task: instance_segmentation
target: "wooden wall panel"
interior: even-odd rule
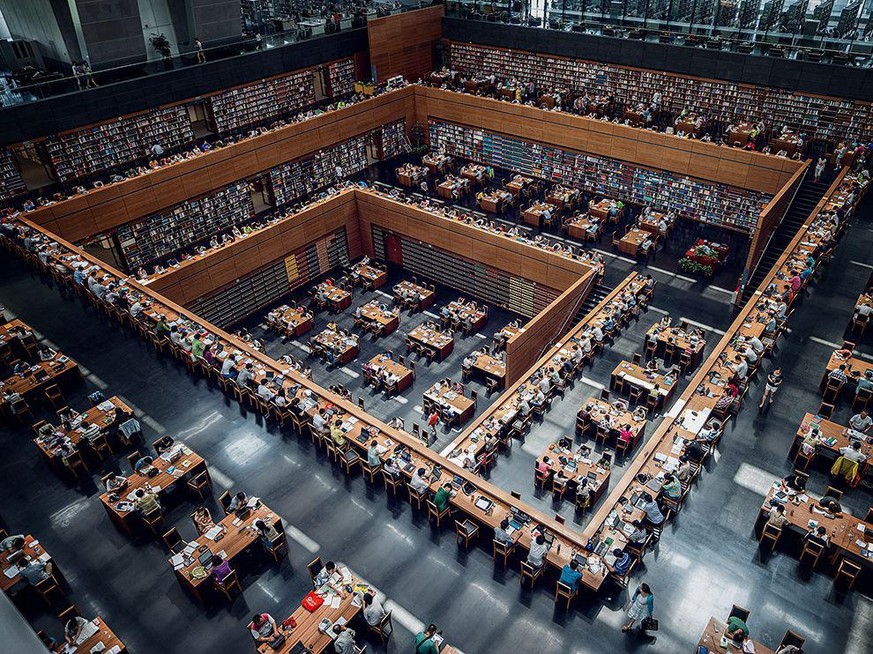
[[[277,164],[309,155],[322,149],[378,128],[384,123],[403,118],[413,121],[415,114],[415,93],[413,87],[408,87],[265,134],[132,179],[91,191],[87,195],[77,196],[48,207],[41,208],[28,214],[29,219],[41,226],[52,226],[52,231],[67,240],[78,241],[157,212],[176,204],[181,193],[188,199],[216,190],[238,180],[256,175]]]
[[[368,21],[368,37],[371,66],[375,69],[376,81],[380,82],[397,75],[402,75],[412,81],[424,76],[435,68],[433,56],[435,44],[442,38],[442,20],[444,12],[444,5],[436,5],[428,8],[385,17]]]
[[[510,386],[520,379],[540,357],[545,348],[556,341],[565,332],[565,328],[569,321],[578,311],[594,283],[596,275],[593,270],[576,280],[573,284],[525,326],[525,330],[507,342],[506,353],[506,385]]]

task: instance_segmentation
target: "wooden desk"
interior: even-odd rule
[[[411,385],[413,381],[413,371],[405,366],[392,359],[387,358],[384,354],[378,354],[369,361],[369,366],[363,369],[365,379],[370,382],[373,378],[377,369],[383,369],[392,374],[396,375],[399,378],[395,386],[389,389],[386,385],[386,391],[390,394],[401,393]]]
[[[444,383],[438,392],[433,389],[435,385],[430,387],[423,395],[425,402],[429,405],[433,404],[439,406],[443,411],[443,413],[449,413],[452,417],[451,424],[461,425],[468,421],[472,416],[475,408],[475,402],[461,393],[457,393],[451,389],[451,385]],[[426,408],[425,413],[428,412]]]
[[[492,378],[497,382],[500,389],[504,388],[505,382],[506,367],[503,361],[483,352],[471,354],[475,359],[471,370],[484,378]]]
[[[560,448],[557,443],[551,443],[541,455],[536,460],[537,466],[543,462],[544,457],[548,456],[552,475],[556,475],[560,471],[567,478],[568,490],[574,493],[581,479],[587,479],[590,492],[590,506],[596,504],[609,486],[610,474],[610,469],[598,466],[592,458],[584,458],[578,453]],[[567,462],[565,466],[558,458],[563,457]]]
[[[771,140],[769,143],[772,155],[784,150],[786,154],[785,156],[790,157],[803,148],[803,140],[798,134],[790,132],[786,132]]]
[[[554,205],[560,210],[573,208],[579,200],[580,194],[580,190],[561,186],[554,186],[546,195],[546,201]]]
[[[288,337],[298,337],[310,331],[313,326],[313,322],[312,315],[308,313],[306,309],[302,307],[291,307],[287,305],[283,305],[274,310],[278,318],[274,321],[270,321],[270,327],[279,333]]]
[[[851,446],[852,441],[849,435],[849,428],[838,423],[818,417],[807,411],[796,433],[794,445],[798,447],[810,427],[814,424],[818,427],[820,434],[815,450],[815,456],[824,455],[830,460],[834,460],[840,456],[840,448]],[[873,455],[873,447],[865,436],[861,443],[861,451],[868,459],[859,464],[859,474],[863,477],[870,473],[870,460]]]
[[[485,324],[487,320],[487,313],[477,305],[475,308],[469,303],[463,303],[457,300],[451,302],[447,305],[453,324],[456,329],[461,329],[467,317],[471,320],[473,332],[479,331]]]
[[[538,202],[533,205],[522,212],[523,223],[539,228],[542,228],[544,221],[543,214],[548,211],[550,219],[554,219],[558,212],[556,205],[549,203]]]
[[[255,519],[281,525],[281,517],[273,512],[262,502],[259,507],[250,511],[242,520],[234,513],[227,515],[215,525],[224,529],[221,539],[216,541],[203,534],[189,543],[189,547],[197,545],[190,556],[183,561],[181,555],[177,555],[180,567],[174,565],[174,556],[168,560],[180,585],[201,603],[205,603],[206,593],[213,586],[211,568],[207,570],[207,575],[199,579],[192,576],[193,571],[202,565],[197,558],[206,551],[216,554],[223,552],[223,558],[233,566],[234,560],[260,540],[259,532],[253,527]]]
[[[733,128],[733,129],[727,132],[727,140],[729,145],[739,147],[745,146],[751,138],[756,129],[755,126],[749,123],[741,123]]]
[[[493,338],[497,349],[505,349],[508,342],[512,341],[518,335],[525,332],[527,328],[523,327],[510,325],[505,325],[500,331],[495,334]]]
[[[333,285],[323,282],[316,286],[316,298],[318,294],[318,291],[322,291],[327,297],[327,302],[332,311],[338,312],[343,310],[351,305],[352,295],[350,292]]]
[[[729,652],[735,654],[739,652],[736,648],[730,647],[721,647],[721,641],[727,626],[726,621],[711,617],[707,626],[700,638],[698,643],[698,647],[705,647],[713,654],[724,654]],[[754,642],[755,650],[756,654],[774,654],[773,650],[755,641]],[[694,650],[694,654],[697,654],[697,650]]]
[[[283,626],[287,619],[276,625],[286,635],[286,642],[277,651],[264,644],[258,645],[258,652],[262,654],[287,654],[298,645],[302,645],[314,654],[320,654],[324,652],[334,652],[332,636],[319,631],[319,625],[325,618],[333,623],[342,618],[348,624],[362,609],[362,605],[354,599],[356,593],[362,594],[372,589],[353,575],[351,580],[352,592],[348,592],[341,582],[327,584],[317,591],[325,597],[324,603],[312,613],[300,606],[289,616],[297,623],[294,628]],[[331,595],[341,598],[339,608],[331,608]]]
[[[511,205],[514,201],[511,194],[504,191],[493,191],[489,193],[481,193],[477,195],[477,202],[482,210],[488,212],[498,214],[502,213],[505,209],[507,205]]]
[[[80,425],[86,421],[91,425],[97,425],[102,433],[116,425],[116,407],[122,410],[127,414],[132,414],[133,410],[117,396],[113,396],[105,401],[84,411],[71,423],[72,429],[64,430],[62,425],[53,428],[53,436],[38,436],[33,439],[43,455],[47,457],[52,465],[56,467],[62,465],[61,461],[60,442],[66,442],[78,449],[83,443],[83,431]]]
[[[435,301],[435,293],[433,290],[407,280],[404,280],[393,287],[393,295],[396,302],[407,306],[411,306],[408,301],[409,297],[420,297],[421,301],[411,308],[424,310],[433,305]]]
[[[411,330],[407,335],[408,339],[433,353],[433,358],[439,361],[443,360],[453,351],[454,343],[454,338],[452,334],[422,324]],[[407,343],[407,353],[411,349]]]
[[[531,178],[516,174],[511,180],[505,183],[504,188],[510,192],[513,195],[517,197],[525,190],[525,188],[533,184],[534,180]]]
[[[674,124],[675,130],[677,133],[682,132],[686,134],[692,134],[696,137],[700,137],[707,123],[702,117],[690,114],[681,119],[677,119]]]
[[[613,207],[612,205],[613,201],[604,197],[599,202],[589,201],[589,213],[594,217],[606,222],[619,222],[623,216],[625,211],[625,207],[617,208],[617,213],[614,217],[610,215],[610,211]]]
[[[666,223],[668,233],[672,225],[672,221],[667,214],[655,211],[651,211],[645,216],[641,214],[638,218],[637,225],[640,229],[649,233],[656,237],[660,237],[660,224],[663,219]]]
[[[118,647],[118,653],[123,654],[127,652],[126,646],[123,643],[106,624],[104,620],[99,616],[90,621],[98,627],[98,631],[93,634],[75,647],[72,654],[90,654],[94,648],[99,644],[103,644],[103,652],[111,651],[114,647]]]
[[[382,336],[386,336],[394,332],[399,327],[399,309],[395,312],[390,310],[386,313],[380,309],[380,302],[377,300],[373,300],[360,307],[360,314],[361,318],[368,326],[372,332]]]
[[[20,559],[14,564],[9,561],[12,552],[8,550],[0,553],[0,585],[0,589],[6,594],[20,582],[26,583],[23,579],[20,574],[16,574],[11,578],[5,574],[10,569],[25,560],[39,559],[46,563],[53,561],[51,556],[44,549],[37,539],[29,534],[25,536],[25,544],[23,550],[25,559]]]
[[[480,164],[471,163],[462,167],[459,172],[460,176],[469,180],[473,184],[481,184],[485,175],[486,167]]]
[[[648,373],[643,367],[628,361],[622,361],[616,367],[611,374],[610,388],[614,389],[619,386],[619,381],[639,387],[648,393],[656,384],[658,385],[659,407],[663,408],[669,400],[675,389],[677,380],[673,379],[668,383],[667,377],[659,373]]]
[[[387,282],[387,272],[370,265],[362,263],[357,263],[352,266],[352,271],[356,273],[362,281],[364,281],[374,289],[379,288]]]
[[[644,438],[647,423],[645,417],[641,420],[636,418],[630,409],[625,410],[597,397],[590,397],[577,412],[576,423],[576,436],[590,436],[589,429],[593,430],[605,420],[609,423],[610,429],[616,436],[621,426],[627,424],[631,426],[632,436],[630,450],[634,449]],[[585,409],[587,405],[591,406],[588,419],[584,417]]]
[[[647,240],[651,245],[651,234],[638,228],[631,228],[620,240],[618,246],[618,250],[634,258],[645,252],[650,245],[643,247]]]
[[[32,345],[36,344],[32,329],[24,322],[16,318],[0,326],[0,345],[8,345],[10,349],[10,354],[12,358],[16,357],[23,360],[28,360],[32,356],[25,343],[25,339]],[[24,332],[19,335],[17,330],[21,330]]]
[[[688,370],[696,369],[702,360],[706,343],[705,339],[694,337],[679,326],[663,327],[659,322],[655,322],[646,333],[644,343],[652,341],[656,343],[656,354],[663,354],[667,345],[674,345],[678,351],[684,351],[691,354],[691,363]]]
[[[112,502],[109,493],[104,491],[100,494],[100,499],[108,515],[115,525],[128,534],[132,533],[134,516],[139,516],[137,509],[123,510],[125,504],[133,504],[133,500],[128,499],[138,489],[160,489],[156,492],[159,500],[179,484],[207,469],[204,459],[187,447],[182,444],[182,456],[171,463],[165,455],[155,456],[152,465],[160,473],[152,477],[135,472],[127,477],[127,486],[117,492],[119,500]]]
[[[332,353],[334,361],[337,365],[343,365],[355,359],[359,353],[359,345],[357,339],[348,338],[335,331],[329,329],[325,329],[310,340],[310,346],[315,348],[315,350],[321,353],[326,357],[328,353]]]
[[[14,374],[0,382],[0,394],[4,394],[8,392],[19,394],[25,400],[49,386],[57,383],[70,372],[79,372],[78,363],[58,352],[51,361],[41,361],[32,365],[30,369],[23,375]],[[8,407],[9,403],[0,395],[0,403]],[[38,371],[43,379],[36,378]]]
[[[602,219],[593,217],[586,213],[573,217],[567,224],[567,232],[570,237],[578,239],[584,242],[596,242],[600,237],[602,233],[604,223]]]
[[[469,192],[470,188],[470,181],[466,178],[461,178],[445,179],[437,185],[437,194],[441,197],[448,200],[456,200],[461,198]]]
[[[428,175],[428,169],[425,167],[408,164],[396,169],[396,178],[398,183],[406,187],[413,188],[417,187],[422,180],[426,180]]]
[[[856,357],[850,357],[847,359],[842,359],[838,357],[835,351],[831,356],[829,360],[825,371],[820,382],[820,388],[822,389],[826,386],[829,373],[839,368],[840,364],[845,364],[846,368],[845,372],[848,378],[845,386],[852,388],[856,387],[858,378],[865,376],[867,370],[873,370],[873,362]]]
[[[433,174],[443,173],[450,168],[452,161],[451,157],[437,153],[430,153],[422,156],[422,162],[429,170]]]

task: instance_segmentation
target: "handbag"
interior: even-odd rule
[[[303,599],[301,603],[304,609],[312,613],[324,604],[324,598],[313,591],[310,591]]]
[[[659,621],[651,617],[646,617],[641,624],[641,629],[645,631],[658,631],[659,627]]]

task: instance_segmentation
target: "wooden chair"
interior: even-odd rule
[[[49,607],[53,606],[55,602],[55,596],[59,597],[62,595],[60,587],[54,574],[52,573],[45,579],[34,585],[36,591]]]
[[[279,533],[279,537],[271,541],[267,542],[262,541],[265,552],[272,557],[276,565],[280,565],[282,561],[287,554],[287,541],[283,526],[281,521],[276,521],[273,526]]]
[[[32,425],[35,420],[34,416],[27,402],[23,399],[22,399],[10,405],[12,416],[17,422],[23,426],[30,424]]]
[[[535,467],[535,486],[538,486],[544,490],[552,474],[550,470],[544,472]]]
[[[134,473],[136,464],[142,456],[138,450],[127,455],[126,460],[130,468],[132,473]]]
[[[750,610],[744,608],[740,606],[734,604],[727,618],[733,617],[737,617],[744,622],[748,622],[748,619],[750,615]]]
[[[369,480],[370,485],[375,485],[375,480],[381,469],[381,466],[371,466],[367,460],[361,459],[360,465],[362,472]]]
[[[347,476],[351,476],[355,468],[361,464],[361,458],[355,449],[348,448],[339,453],[339,461]]]
[[[840,563],[834,580],[834,584],[845,584],[846,590],[851,590],[854,586],[861,572],[861,566],[847,558],[843,558]]]
[[[843,491],[833,487],[827,484],[824,495],[832,497],[836,500],[839,501],[843,498]]]
[[[81,617],[81,614],[74,603],[68,607],[58,613],[58,618],[61,623],[65,625],[70,619],[77,617]]]
[[[397,476],[385,473],[383,469],[383,481],[386,492],[390,490],[395,497],[398,493],[406,485],[403,479],[399,474]]]
[[[479,533],[479,525],[468,519],[462,520],[464,521],[455,520],[455,527],[458,546],[463,548],[464,550],[468,550],[471,543],[475,540]]]
[[[451,517],[451,508],[448,502],[442,510],[439,510],[435,503],[431,500],[427,498],[426,503],[429,520],[435,520],[438,529],[441,525],[441,520],[447,517]]]
[[[203,501],[212,491],[212,484],[207,470],[206,469],[188,481],[186,487]]]
[[[89,441],[90,448],[101,461],[110,456],[113,452],[111,445],[105,432],[102,431]]]
[[[796,469],[805,471],[814,459],[816,454],[815,451],[808,454],[803,451],[799,444],[798,445],[793,459],[793,463]]]
[[[183,540],[177,529],[174,527],[162,534],[162,540],[165,547],[171,552],[175,554],[185,547],[186,544]]]
[[[233,597],[232,593],[235,591],[243,592],[238,579],[237,573],[235,570],[231,570],[229,574],[220,582],[213,578],[213,587],[219,592],[224,595],[228,602],[232,601]]]
[[[231,496],[229,491],[225,491],[219,496],[218,500],[219,504],[227,515],[229,512],[229,508],[231,501]]]
[[[76,450],[62,459],[64,465],[74,480],[79,478],[83,474],[88,475],[89,471],[80,451]]]
[[[556,583],[555,602],[556,607],[563,605],[563,611],[569,611],[571,603],[575,599],[577,592],[576,586],[572,587],[558,580]]]
[[[54,384],[45,388],[45,397],[48,403],[51,405],[52,409],[56,410],[66,406],[66,402],[62,393],[58,385]]]
[[[500,559],[504,567],[507,567],[509,558],[515,552],[516,543],[509,544],[493,539],[493,559],[495,563]]]
[[[392,611],[388,610],[383,616],[377,625],[371,625],[367,624],[368,631],[372,634],[378,637],[383,644],[386,644],[393,632]]]
[[[410,505],[414,507],[417,511],[421,511],[422,503],[428,501],[424,494],[420,493],[410,486],[407,486],[408,493]]]
[[[526,561],[520,561],[520,568],[521,571],[520,582],[523,587],[527,583],[532,591],[535,584],[543,572],[545,566],[535,567]]]
[[[141,516],[143,521],[143,522],[156,538],[160,538],[164,532],[164,519],[162,510],[159,508]]]
[[[768,548],[770,552],[774,551],[777,544],[782,534],[782,528],[774,526],[768,523],[765,523],[759,540],[759,545],[763,548]]]
[[[817,414],[825,418],[825,419],[829,419],[832,417],[834,409],[835,409],[834,405],[823,401],[818,409]]]
[[[34,438],[40,437],[40,430],[46,426],[50,424],[44,420],[40,420],[34,423],[33,423],[31,427]]]
[[[801,564],[810,563],[810,568],[813,568],[817,565],[825,550],[824,546],[819,543],[805,539],[799,561]]]
[[[313,586],[318,573],[324,568],[322,561],[320,557],[317,557],[308,563],[306,567],[311,579]]]
[[[852,406],[852,410],[854,413],[858,413],[863,410],[867,409],[873,396],[873,391],[867,388],[863,388],[858,390],[853,399]]]
[[[828,378],[826,384],[823,394],[823,402],[831,403],[835,404],[843,387],[844,383],[835,379]]]
[[[802,649],[805,643],[805,638],[790,630],[787,630],[779,646],[775,651],[778,651],[785,647],[790,645],[799,648],[797,649]]]

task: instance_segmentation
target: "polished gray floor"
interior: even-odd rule
[[[6,257],[0,263],[0,302],[87,368],[86,382],[68,397],[72,406],[84,407],[86,392],[101,388],[129,399],[144,416],[147,441],[165,432],[184,440],[208,460],[217,489],[244,489],[261,497],[292,525],[289,558],[280,569],[253,562],[242,580],[245,593],[230,606],[203,607],[191,601],[177,584],[159,544],[131,541],[109,523],[92,482],[71,488],[55,476],[39,456],[27,430],[0,428],[0,502],[3,526],[37,535],[59,564],[69,584],[69,598],[85,614],[101,613],[134,653],[252,651],[244,626],[253,611],[269,611],[279,619],[292,611],[308,588],[305,565],[313,555],[339,559],[387,594],[396,610],[398,627],[388,651],[410,651],[410,631],[421,621],[437,621],[450,641],[468,654],[492,652],[691,652],[710,615],[725,616],[734,602],[752,610],[750,625],[755,638],[775,646],[788,627],[806,636],[808,653],[869,652],[873,647],[873,605],[865,593],[837,594],[825,573],[803,574],[789,552],[762,561],[751,531],[768,483],[791,470],[786,454],[803,411],[817,407],[816,385],[833,346],[841,341],[853,304],[870,272],[873,234],[869,205],[864,218],[851,228],[831,266],[798,309],[775,358],[789,376],[784,390],[766,419],[747,407],[729,428],[718,455],[636,578],[653,586],[662,630],[647,637],[620,633],[626,594],[611,590],[597,598],[583,598],[569,614],[554,612],[550,581],[531,593],[520,590],[515,566],[507,572],[494,568],[488,548],[459,553],[451,531],[438,532],[406,506],[367,486],[360,477],[348,480],[306,442],[270,429],[178,366],[80,301],[67,299]],[[655,271],[659,284],[652,306],[721,330],[730,322],[729,293]],[[590,390],[581,386],[546,418],[544,441],[569,428],[579,400]],[[642,339],[633,330],[585,376],[605,384],[613,357],[631,352]],[[495,469],[495,481],[505,484],[516,466],[527,481],[529,454],[522,447]],[[194,534],[188,515],[194,505],[186,499],[170,510],[168,518],[188,538]],[[61,626],[39,605],[24,607],[34,623],[57,634]],[[846,508],[859,513],[871,504],[869,490],[859,488],[846,496]],[[633,266],[612,259],[605,282],[616,284]],[[818,470],[810,483],[814,491],[823,489],[827,477]],[[837,419],[847,418],[849,404],[842,402]],[[869,337],[858,348],[873,355]],[[650,312],[636,330],[657,317]],[[756,385],[749,398],[756,400],[762,389]]]

